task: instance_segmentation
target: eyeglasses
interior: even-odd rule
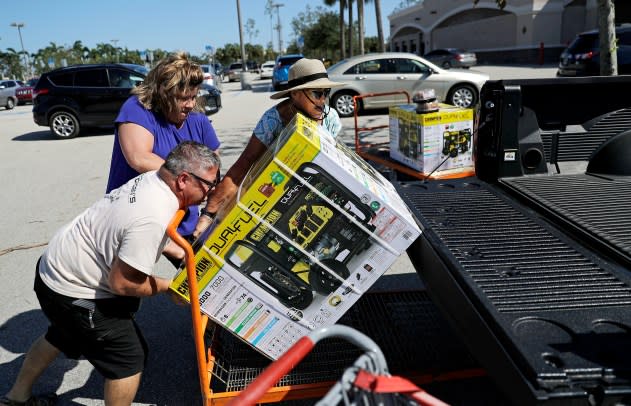
[[[215,180],[212,182],[205,179],[191,172],[186,172],[189,174],[200,182],[207,186],[208,186],[209,189],[207,193],[208,193],[215,189],[219,183],[220,181],[220,172],[218,169]]]
[[[330,94],[331,90],[332,89],[314,90],[313,89],[309,91],[314,99],[328,98]]]

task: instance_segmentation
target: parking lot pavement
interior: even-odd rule
[[[6,393],[31,342],[44,331],[46,324],[32,289],[35,262],[53,233],[104,193],[109,167],[113,138],[112,130],[91,131],[75,139],[65,140],[53,139],[48,129],[33,124],[30,104],[10,110],[0,110],[0,171],[3,177],[0,210],[0,294],[3,303],[0,310],[0,395]],[[175,306],[162,296],[145,300],[137,319],[145,333],[150,349],[149,363],[134,405],[187,405],[199,403],[199,390],[188,309]],[[223,107],[219,113],[210,117],[222,142],[221,153],[224,171],[234,162],[248,141],[255,124],[264,111],[276,103],[268,98],[273,93],[268,81],[253,81],[253,90],[241,90],[239,83],[225,83],[222,97]],[[42,377],[35,388],[36,393],[56,391],[60,396],[60,405],[102,405],[102,380],[87,362],[70,360],[60,357]],[[554,73],[529,68],[503,73],[503,68],[479,67],[482,71],[496,72],[491,75],[509,76],[543,74],[553,77]],[[383,113],[361,116],[359,126],[366,127],[388,124],[388,116]],[[350,145],[354,143],[354,120],[343,119],[342,139]],[[404,255],[392,268],[392,272],[414,273]],[[168,262],[160,260],[157,272],[170,275],[174,270]]]

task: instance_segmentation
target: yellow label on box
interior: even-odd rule
[[[465,110],[456,111],[450,112],[440,112],[425,114],[415,114],[417,120],[419,120],[421,125],[443,124],[447,124],[457,122],[473,119],[473,109],[467,109]]]
[[[281,140],[279,148],[274,154],[268,150],[267,159],[263,160],[262,171],[253,170],[255,178],[246,179],[242,188],[244,194],[212,232],[203,246],[195,255],[196,271],[198,286],[201,291],[225,264],[223,258],[235,241],[249,234],[260,222],[256,217],[264,218],[273,225],[276,214],[272,212],[268,213],[285,193],[284,187],[302,163],[311,161],[319,154],[321,147],[320,138],[314,121],[305,119],[298,114],[296,124],[296,129],[284,142]],[[171,289],[184,298],[189,301],[189,287],[187,281],[187,274],[183,271],[178,274],[171,285]]]

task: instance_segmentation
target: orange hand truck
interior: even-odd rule
[[[284,400],[311,398],[321,398],[327,401],[321,405],[339,404],[343,401],[351,405],[349,396],[396,396],[407,399],[406,395],[415,395],[406,404],[436,405],[445,404],[437,400],[434,400],[408,380],[388,375],[383,353],[373,341],[353,328],[337,325],[346,331],[330,330],[323,332],[314,332],[314,336],[307,336],[297,342],[298,350],[290,349],[281,358],[269,366],[276,375],[281,367],[286,372],[265,383],[264,390],[258,382],[262,379],[269,380],[271,372],[263,371],[257,379],[249,384],[256,388],[257,403],[266,403]],[[335,379],[313,383],[303,383],[272,387],[285,373],[289,371],[308,354],[318,341],[333,333],[345,338],[362,350],[366,349],[366,355],[359,357],[353,367],[344,373],[342,378],[336,383]],[[240,394],[249,389],[212,393],[211,382],[213,370],[217,363],[212,348],[206,348],[205,337],[206,328],[209,320],[208,316],[201,313],[199,300],[192,300],[190,306],[193,328],[193,333],[199,381],[203,406],[218,406],[225,405],[232,401],[232,405],[241,405]],[[185,250],[186,270],[190,292],[198,292],[198,282],[195,270],[194,251],[190,243],[177,233],[177,228],[186,213],[179,209],[167,229],[167,234],[171,239]],[[423,383],[446,380],[477,377],[485,375],[484,371],[477,369],[468,369],[463,371],[438,375],[415,375],[415,381]],[[367,356],[370,361],[361,373],[356,364],[365,361]],[[282,359],[291,361],[289,365],[283,365]]]

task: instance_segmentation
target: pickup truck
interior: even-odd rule
[[[482,89],[475,138],[475,176],[460,179],[394,182],[424,231],[407,253],[434,302],[473,355],[511,404],[584,405],[631,404],[631,98],[631,76],[488,81]]]

